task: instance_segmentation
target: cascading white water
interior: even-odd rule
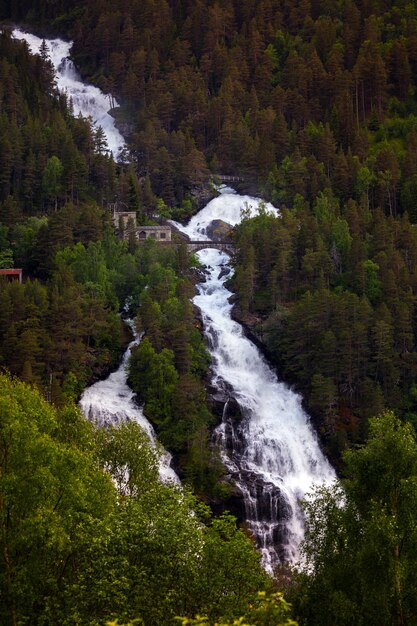
[[[127,367],[132,348],[139,343],[140,339],[131,323],[131,327],[135,337],[129,345],[117,370],[109,375],[107,379],[97,382],[86,389],[81,396],[80,405],[86,417],[101,427],[119,424],[128,421],[136,421],[148,436],[152,445],[157,448],[160,454],[160,465],[159,472],[161,479],[165,482],[169,481],[179,484],[179,478],[170,466],[171,455],[157,443],[153,427],[145,417],[142,410],[135,401],[135,395],[127,383]]]
[[[263,555],[264,566],[270,571],[280,562],[295,562],[298,557],[298,546],[303,537],[303,522],[300,501],[314,484],[331,483],[335,478],[334,472],[322,453],[308,418],[301,405],[301,398],[287,386],[279,381],[257,348],[244,334],[242,327],[231,318],[230,292],[224,284],[231,274],[229,255],[214,249],[203,249],[197,255],[206,268],[207,281],[198,285],[199,294],[193,300],[201,311],[206,334],[213,359],[214,385],[223,389],[238,402],[242,416],[241,420],[229,416],[226,403],[223,421],[215,433],[222,448],[223,460],[244,497],[247,522],[255,537]],[[259,203],[259,199],[236,195],[226,188],[220,196],[212,201],[197,215],[193,217],[187,227],[177,226],[193,240],[206,238],[206,227],[216,218],[234,225],[240,221],[242,209],[249,207],[251,213],[255,213]],[[265,209],[278,215],[278,211],[269,204]]]
[[[296,561],[298,554],[298,547],[303,535],[303,522],[299,502],[314,484],[331,482],[336,478],[334,472],[322,454],[307,416],[302,408],[300,397],[279,381],[256,347],[245,337],[241,326],[231,319],[230,293],[223,284],[231,272],[228,255],[215,250],[206,249],[197,253],[207,268],[207,281],[199,285],[199,295],[193,300],[201,310],[214,363],[214,384],[224,388],[239,403],[243,419],[230,418],[226,404],[223,421],[216,433],[223,450],[224,461],[244,497],[248,524],[255,536],[263,555],[265,567],[271,571],[279,561]],[[69,56],[72,43],[56,39],[45,41],[55,70],[57,86],[72,100],[74,113],[89,117],[103,129],[110,149],[116,159],[126,142],[114,125],[114,119],[108,114],[109,106],[108,98],[97,88],[83,83]],[[126,351],[119,369],[104,380],[93,385],[84,392],[80,404],[85,414],[100,425],[113,424],[128,420],[136,420],[148,435],[153,445],[157,446],[153,429],[134,400],[134,394],[128,386],[126,369],[131,349],[140,339],[136,337]],[[176,225],[192,239],[207,239],[206,229],[213,220],[220,219],[234,226],[240,221],[242,208],[254,213],[259,205],[259,199],[239,195],[224,187],[222,195],[211,202],[191,220],[187,227]],[[40,51],[42,39],[15,28],[13,35],[16,39],[25,40],[33,54]],[[170,466],[170,455],[163,451],[160,467],[160,478],[178,483],[179,479]],[[271,205],[265,205],[267,210],[278,213]]]
[[[84,83],[69,56],[72,42],[67,42],[60,39],[47,39],[45,41],[50,59],[54,67],[57,86],[59,90],[65,92],[72,103],[75,116],[79,114],[85,117],[90,117],[96,127],[100,126],[103,130],[107,140],[108,147],[116,160],[126,145],[124,139],[115,126],[114,119],[108,112],[110,108],[109,98],[97,87]],[[39,54],[43,39],[19,29],[14,29],[12,34],[15,39],[26,41],[30,51],[34,54]],[[114,107],[119,105],[114,101]]]

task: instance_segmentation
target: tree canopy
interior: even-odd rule
[[[249,540],[229,514],[211,520],[209,509],[176,487],[161,483],[158,476],[156,453],[139,427],[133,423],[98,431],[71,404],[58,412],[28,385],[1,374],[0,379],[1,422],[0,427],[0,498],[1,551],[0,584],[2,595],[0,618],[3,624],[98,624],[117,617],[126,620],[140,617],[148,625],[172,624],[176,615],[206,614],[213,620],[244,614],[248,604],[256,600],[258,590],[267,590],[270,584],[260,565],[260,557]]]
[[[417,592],[414,575],[417,556],[417,535],[415,525],[415,513],[417,500],[417,444],[414,430],[411,425],[400,421],[393,413],[386,413],[369,421],[369,433],[366,444],[345,454],[346,478],[334,489],[322,489],[306,504],[307,522],[304,546],[305,574],[301,578],[298,592],[299,610],[303,616],[301,622],[311,625],[350,624],[401,625],[415,622]]]

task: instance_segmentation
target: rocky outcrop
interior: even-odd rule
[[[258,549],[268,548],[272,566],[285,558],[283,546],[287,543],[288,521],[292,517],[293,513],[285,495],[278,486],[266,480],[250,468],[245,459],[245,451],[247,444],[247,436],[244,412],[236,399],[230,397],[224,406],[221,432],[222,448],[226,450],[229,461],[226,464],[228,471],[223,481],[230,486],[230,497],[224,502],[217,505],[218,512],[222,510],[230,510],[236,516],[240,523],[246,522],[256,537]]]
[[[207,236],[213,241],[217,242],[232,241],[232,232],[233,228],[227,223],[219,219],[217,219],[212,221],[210,225],[207,227],[206,232]]]
[[[199,186],[191,189],[190,193],[193,203],[197,210],[196,212],[200,211],[203,208],[213,199],[218,195],[212,186]]]

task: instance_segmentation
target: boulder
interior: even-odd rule
[[[231,273],[231,268],[227,266],[224,266],[221,270],[219,274],[218,278],[221,279],[226,276],[229,276]]]
[[[231,240],[231,236],[232,226],[231,226],[222,220],[217,219],[212,221],[206,229],[206,233],[209,238],[213,241],[227,241]]]

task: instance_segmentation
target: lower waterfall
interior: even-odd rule
[[[139,343],[140,339],[131,323],[130,325],[134,333],[135,337],[126,350],[119,368],[104,380],[96,382],[84,391],[80,400],[80,406],[86,417],[101,427],[116,425],[125,421],[136,421],[147,434],[152,445],[156,447],[160,454],[160,463],[159,472],[161,480],[180,484],[179,478],[170,466],[171,455],[157,443],[154,429],[144,415],[142,409],[135,403],[135,395],[127,383],[127,367],[132,348]]]

